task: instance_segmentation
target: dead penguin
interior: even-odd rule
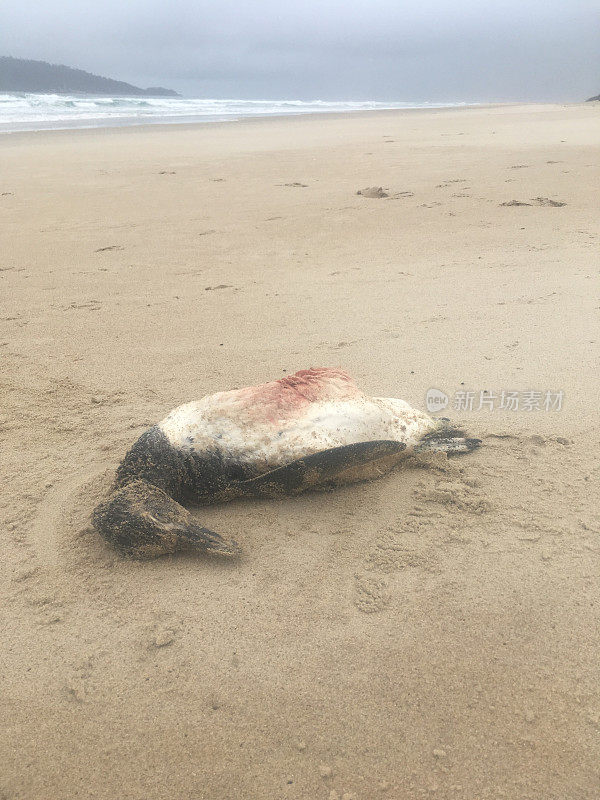
[[[114,493],[93,512],[93,524],[105,539],[132,557],[151,557],[190,547],[225,555],[234,555],[240,550],[235,542],[197,524],[182,504],[200,505],[242,498],[277,498],[313,490],[323,490],[384,475],[408,454],[426,449],[463,454],[476,448],[481,442],[451,428],[447,420],[433,419],[399,399],[367,397],[343,370],[314,367],[266,384],[214,394],[176,408],[163,421],[147,430],[130,449],[117,470]]]

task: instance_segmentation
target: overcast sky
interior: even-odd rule
[[[600,0],[347,0],[126,0],[0,0],[0,54],[61,63],[144,86],[162,84],[190,96],[239,98],[364,99],[407,101],[483,101],[488,100],[577,101],[600,92]]]

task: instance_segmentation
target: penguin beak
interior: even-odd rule
[[[225,539],[217,533],[207,528],[196,525],[191,525],[186,528],[178,532],[180,537],[189,545],[195,549],[224,556],[232,557],[239,555],[241,549],[235,540],[231,539]]]
[[[139,479],[114,492],[107,502],[100,504],[94,511],[92,516],[93,524],[105,539],[133,557],[148,558],[169,553],[188,547],[230,557],[238,554],[241,550],[235,541],[225,539],[215,532],[197,524],[191,514],[162,489]]]

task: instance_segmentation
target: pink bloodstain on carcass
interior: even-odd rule
[[[342,370],[330,368],[313,368],[299,371],[294,374],[275,381],[236,391],[238,401],[242,401],[245,411],[255,419],[270,422],[292,418],[302,413],[311,403],[341,400],[346,400],[362,394],[351,377]]]

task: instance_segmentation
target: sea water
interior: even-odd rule
[[[234,120],[246,117],[313,113],[352,112],[369,110],[452,107],[466,105],[465,103],[418,103],[359,101],[205,99],[178,97],[98,96],[67,94],[0,93],[0,132],[52,129],[85,128],[158,123],[173,123]]]

